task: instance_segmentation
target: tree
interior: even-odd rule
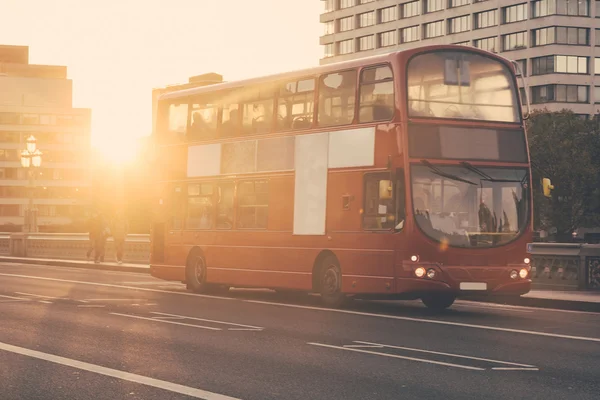
[[[600,145],[600,137],[594,122],[581,119],[569,110],[554,112],[544,111],[535,111],[528,121],[528,139],[533,167],[534,212],[536,229],[556,228],[558,236],[570,235],[576,228],[596,226],[600,221],[600,160],[598,156]],[[555,188],[550,199],[543,197],[541,182],[543,177],[551,179]]]

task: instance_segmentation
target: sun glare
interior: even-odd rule
[[[133,162],[137,154],[138,148],[138,144],[135,138],[130,138],[126,136],[119,137],[121,138],[109,137],[104,137],[94,141],[93,146],[102,158],[107,162],[115,166],[119,166],[131,163]]]

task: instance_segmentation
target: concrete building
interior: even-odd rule
[[[72,81],[67,78],[67,68],[63,66],[35,65],[29,63],[29,50],[27,46],[0,46],[0,231],[18,231],[22,229],[30,191],[27,170],[21,167],[20,153],[26,146],[26,139],[32,134],[37,140],[37,146],[43,153],[41,167],[36,169],[34,204],[37,209],[37,221],[40,231],[48,232],[70,230],[83,222],[89,187],[90,131],[90,110],[72,108]]]
[[[321,16],[324,32],[321,40],[324,50],[323,64],[433,44],[458,44],[476,47],[497,53],[520,64],[529,85],[529,98],[534,108],[547,108],[552,111],[568,108],[585,118],[600,111],[600,79],[595,83],[595,74],[600,75],[600,28],[600,23],[600,1],[588,0],[360,0],[322,0],[325,9]]]

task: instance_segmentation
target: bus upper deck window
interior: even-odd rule
[[[186,133],[188,118],[188,103],[182,104],[170,104],[168,111],[168,131],[171,136],[175,135],[182,139]]]
[[[354,70],[346,71],[328,74],[321,77],[319,85],[319,108],[318,121],[320,126],[329,126],[351,124],[354,118],[354,110],[356,91],[356,78],[357,72]]]
[[[390,67],[385,66],[365,69],[361,72],[360,85],[359,116],[359,122],[364,122],[383,121],[390,120],[394,114],[394,87],[392,71]]]
[[[207,104],[203,102],[200,102],[192,104],[190,124],[189,134],[188,136],[190,140],[204,140],[214,138],[216,135],[218,110],[217,106],[212,104]]]

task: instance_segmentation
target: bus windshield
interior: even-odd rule
[[[409,63],[407,72],[408,78],[408,104],[410,117],[423,117],[461,119],[508,122],[519,122],[520,118],[518,97],[511,72],[504,64],[494,59],[473,53],[461,51],[438,51],[415,56]]]
[[[437,166],[424,161],[421,165],[414,165],[411,170],[413,206],[416,223],[427,236],[442,243],[458,247],[490,247],[505,244],[517,238],[526,225],[529,211],[528,182],[528,171],[523,168],[479,168],[467,163],[462,166]]]

